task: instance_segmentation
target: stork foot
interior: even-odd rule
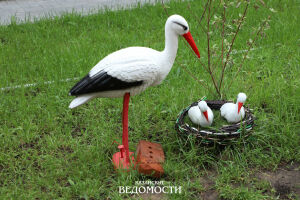
[[[112,159],[114,167],[116,170],[119,169],[125,169],[129,171],[130,169],[134,169],[135,167],[133,152],[129,152],[129,158],[131,158],[127,161],[126,159],[124,146],[123,145],[119,145],[118,147],[120,150],[121,151],[114,154],[113,155]]]

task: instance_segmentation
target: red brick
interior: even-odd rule
[[[161,144],[153,143],[146,141],[143,140],[139,142],[136,152],[137,157],[136,161],[138,166],[137,165],[138,172],[147,175],[150,175],[157,178],[163,175],[164,171],[162,165],[165,159],[164,153]]]

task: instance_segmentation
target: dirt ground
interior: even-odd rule
[[[277,197],[280,199],[300,199],[300,163],[292,163],[294,164],[284,165],[280,166],[277,170],[273,171],[264,170],[254,173],[252,178],[257,180],[260,182],[264,181],[269,183],[271,187],[266,193],[272,196]],[[218,192],[214,187],[215,183],[213,178],[216,176],[216,172],[212,171],[208,171],[207,175],[200,178],[200,183],[204,186],[205,190],[201,194],[201,198],[204,200],[215,200],[220,199]],[[275,196],[271,190],[275,191]]]
[[[290,199],[287,197],[291,194],[292,198],[299,199],[300,197],[300,164],[298,163],[294,163],[292,164],[280,167],[275,171],[274,172],[270,171],[263,171],[257,174],[256,176],[261,180],[268,181],[275,190],[276,192],[276,196],[279,196],[280,199]]]
[[[216,176],[216,172],[211,170],[212,171],[208,171],[206,175],[200,178],[200,182],[203,186],[204,188],[204,192],[201,193],[201,198],[204,200],[214,200],[219,199],[218,196],[219,196],[218,192],[214,189],[215,182],[214,181],[214,177]]]

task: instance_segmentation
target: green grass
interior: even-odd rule
[[[167,17],[160,5],[155,5],[129,10],[102,13],[83,17],[76,14],[69,14],[53,20],[44,19],[35,23],[15,24],[0,27],[0,87],[4,87],[32,83],[39,83],[34,87],[0,91],[0,199],[80,199],[117,199],[137,197],[138,195],[118,194],[118,186],[134,186],[136,181],[150,179],[134,172],[126,174],[118,174],[114,172],[110,159],[118,146],[111,144],[115,140],[121,143],[121,99],[96,99],[85,105],[73,110],[67,109],[72,97],[68,97],[68,91],[77,81],[61,82],[59,80],[74,77],[82,77],[101,59],[109,53],[128,46],[147,46],[161,51],[164,46],[164,24]],[[265,169],[274,170],[285,163],[299,162],[300,157],[299,144],[299,82],[300,72],[299,1],[275,1],[267,1],[267,6],[274,8],[278,12],[274,13],[261,6],[257,11],[251,9],[235,46],[237,50],[243,49],[246,40],[251,33],[251,27],[258,24],[261,18],[271,15],[270,29],[266,31],[266,36],[257,42],[258,49],[251,52],[241,73],[226,96],[233,100],[239,91],[243,91],[249,96],[246,103],[254,109],[257,124],[251,137],[235,145],[227,146],[225,148],[200,146],[193,137],[181,138],[173,128],[177,115],[182,109],[203,96],[213,99],[214,95],[203,88],[178,66],[178,62],[185,63],[190,71],[198,77],[210,83],[210,79],[181,40],[177,60],[166,80],[160,86],[148,89],[143,93],[131,99],[129,123],[130,131],[130,149],[134,151],[139,140],[144,139],[162,144],[166,155],[165,175],[161,180],[170,182],[171,185],[182,186],[182,194],[165,194],[164,197],[172,199],[198,199],[205,188],[199,179],[208,172],[214,172],[214,188],[222,199],[269,199],[276,198],[275,193],[265,193],[269,187],[267,183],[256,187],[254,181],[255,172]],[[205,38],[192,15],[187,8],[187,2],[173,2],[167,5],[169,14],[178,13],[187,19],[203,59],[206,59],[206,45]],[[191,1],[193,12],[200,13],[200,1]],[[236,68],[228,68],[226,84]],[[46,81],[55,81],[55,84],[42,84]],[[232,15],[239,13],[235,11]]]

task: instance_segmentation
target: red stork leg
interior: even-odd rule
[[[128,135],[128,113],[129,107],[130,93],[125,93],[123,100],[123,110],[122,123],[123,127],[122,144],[124,145],[125,151],[125,160],[126,164],[128,164],[130,163],[129,158],[129,152]]]
[[[119,145],[120,152],[115,153],[113,156],[113,163],[115,167],[115,169],[123,168],[124,169],[129,169],[131,165],[131,161],[133,165],[134,157],[132,156],[133,152],[129,152],[128,135],[128,112],[130,96],[130,93],[125,93],[123,101],[123,111],[122,120],[123,130],[122,141],[122,145]],[[124,155],[125,152],[125,157]],[[130,159],[131,156],[131,160]]]

